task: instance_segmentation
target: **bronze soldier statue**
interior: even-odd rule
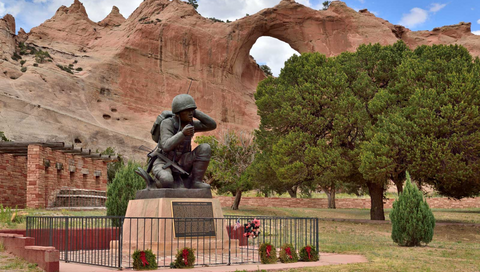
[[[216,127],[216,122],[206,114],[198,110],[193,97],[187,94],[180,94],[173,99],[172,106],[172,112],[174,115],[170,117],[167,113],[161,121],[157,121],[160,125],[157,149],[149,154],[150,160],[147,172],[151,169],[155,179],[152,179],[144,170],[139,168],[136,172],[146,180],[147,184],[147,189],[166,188],[190,188],[195,189],[210,188],[209,184],[203,183],[203,177],[208,167],[211,155],[211,147],[207,144],[201,144],[192,151],[191,142],[195,132],[213,131]],[[154,133],[152,129],[152,136]]]

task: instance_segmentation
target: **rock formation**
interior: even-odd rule
[[[173,96],[186,92],[191,82],[190,94],[196,99],[198,107],[218,121],[220,131],[226,129],[254,130],[259,124],[253,96],[258,83],[265,76],[248,52],[260,36],[270,36],[285,42],[300,53],[317,51],[332,57],[346,51],[354,51],[360,44],[369,43],[392,44],[402,38],[411,48],[424,44],[461,44],[477,57],[480,53],[480,38],[471,33],[469,24],[462,23],[427,31],[413,31],[376,17],[365,9],[358,13],[341,2],[333,2],[328,10],[315,10],[289,0],[283,0],[278,5],[229,23],[215,22],[199,15],[191,5],[178,0],[145,0],[126,21],[115,6],[105,19],[98,23],[90,21],[82,3],[77,0],[69,7],[61,6],[54,16],[26,34],[22,33],[15,37],[13,17],[7,15],[0,22],[0,53],[7,57],[0,66],[2,70],[0,84],[0,130],[13,140],[39,140],[76,142],[80,145],[106,147],[115,146],[119,152],[144,160],[144,152],[137,152],[138,145],[155,146],[149,134],[152,123],[160,112],[170,108]],[[52,60],[34,66],[34,55],[24,55],[26,73],[20,72],[20,63],[11,59],[15,46],[15,39],[50,54]]]

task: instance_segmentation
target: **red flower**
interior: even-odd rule
[[[272,249],[272,246],[271,245],[267,245],[266,250],[267,257],[270,257],[270,253]]]
[[[183,249],[183,257],[185,265],[188,266],[188,256],[189,252],[188,249]]]
[[[146,256],[144,251],[141,251],[140,254],[140,258],[142,262],[143,267],[144,266],[149,265],[148,261],[146,260]]]
[[[306,248],[305,248],[308,254],[309,260],[311,259],[311,247],[310,246],[306,246]]]
[[[288,258],[292,259],[293,258],[291,254],[291,250],[290,247],[288,247],[286,248],[285,249],[286,254],[290,257]]]

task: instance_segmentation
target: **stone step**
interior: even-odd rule
[[[66,207],[66,208],[83,207],[105,207],[106,199],[106,191],[80,189],[66,188],[61,190],[56,196],[53,206],[53,208]]]
[[[81,195],[100,196],[106,196],[106,191],[93,190],[79,189],[61,189],[58,195]]]

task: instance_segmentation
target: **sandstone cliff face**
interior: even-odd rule
[[[186,92],[191,82],[190,94],[196,99],[199,108],[218,121],[218,130],[229,129],[253,130],[259,123],[253,96],[258,82],[264,78],[264,74],[249,54],[251,48],[260,36],[271,36],[286,42],[299,52],[320,52],[331,57],[345,51],[354,51],[360,44],[369,43],[392,44],[401,39],[413,48],[422,44],[460,44],[466,46],[474,56],[480,54],[480,38],[470,33],[470,23],[444,27],[429,31],[413,32],[401,26],[396,26],[364,10],[356,12],[341,2],[333,2],[327,11],[314,10],[289,0],[283,0],[278,5],[230,23],[214,22],[199,15],[190,5],[178,0],[145,0],[128,19],[123,18],[115,6],[108,17],[96,24],[88,18],[82,3],[76,0],[70,7],[60,7],[54,16],[27,34],[19,34],[17,39],[50,53],[54,61],[33,66],[33,56],[25,56],[27,72],[10,77],[4,75],[0,82],[0,130],[15,140],[77,141],[84,145],[102,147],[115,146],[120,152],[143,160],[145,154],[136,152],[139,145],[155,146],[149,134],[152,123],[160,112],[170,108],[173,97]],[[16,44],[10,17],[0,21],[0,33],[8,33],[0,37],[3,52],[9,56],[0,68],[10,74],[20,71],[20,64],[10,59]],[[57,65],[73,67],[73,74],[62,71]]]
[[[6,59],[11,57],[14,51],[15,47],[15,20],[13,16],[6,14],[0,21],[0,55],[1,59]]]

